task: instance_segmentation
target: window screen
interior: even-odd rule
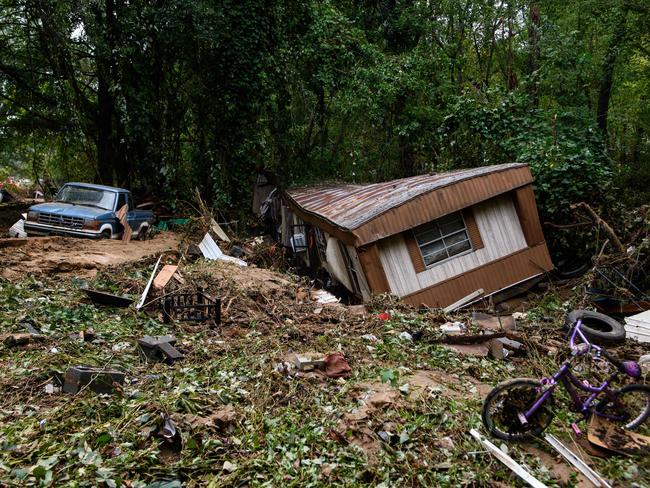
[[[460,212],[456,212],[419,227],[414,230],[415,237],[426,267],[472,249],[464,220]]]

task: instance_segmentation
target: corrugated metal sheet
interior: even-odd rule
[[[374,184],[311,187],[291,190],[287,193],[290,203],[317,226],[319,222],[353,235],[356,245],[362,245],[429,221],[440,216],[532,182],[530,171],[525,164],[505,164],[443,173],[423,175]],[[462,185],[457,190],[455,185]]]

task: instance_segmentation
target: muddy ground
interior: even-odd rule
[[[39,237],[20,239],[8,238],[0,240],[0,261],[2,265],[0,277],[12,280],[28,276],[48,276],[60,274],[71,274],[86,278],[94,276],[99,269],[138,261],[164,252],[177,251],[181,238],[170,232],[163,232],[146,241],[133,241],[127,244],[119,240],[95,240],[64,237]]]

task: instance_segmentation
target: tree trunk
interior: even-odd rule
[[[539,104],[539,85],[537,71],[539,69],[540,47],[540,7],[538,1],[533,1],[530,7],[530,15],[528,31],[529,41],[528,72],[528,90],[530,98],[530,103],[533,108],[537,108]]]
[[[112,116],[113,106],[108,84],[102,69],[98,67],[98,106],[97,129],[98,133],[97,144],[97,177],[100,184],[113,185],[113,149],[112,126]]]
[[[624,38],[626,33],[626,29],[627,9],[624,9],[619,20],[603,60],[597,110],[597,124],[604,137],[607,137],[608,112],[613,84],[613,76],[620,45]]]
[[[114,40],[113,38],[115,11],[115,5],[113,0],[106,0],[104,12],[98,7],[95,12],[97,24],[103,26],[104,30],[102,40],[104,44],[103,49],[97,49],[96,57],[98,86],[97,97],[98,102],[97,115],[97,178],[101,184],[112,185],[114,181],[114,170],[116,166],[114,144],[114,126],[113,122],[114,112],[114,101],[110,86],[114,76],[113,57]]]

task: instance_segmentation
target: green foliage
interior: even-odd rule
[[[598,206],[619,182],[636,190],[630,197],[639,204],[649,183],[650,77],[650,11],[643,2],[513,0],[508,2],[447,0],[439,2],[354,2],[339,0],[276,3],[136,0],[131,2],[49,0],[41,2],[1,1],[0,41],[6,47],[0,54],[0,116],[4,121],[0,130],[0,161],[11,173],[38,176],[49,173],[57,179],[96,179],[176,198],[198,186],[210,203],[234,214],[245,211],[258,170],[277,175],[284,186],[334,179],[374,181],[431,171],[518,161],[530,164],[536,178],[537,195],[544,219],[562,224],[571,218],[567,205],[583,199]],[[609,92],[607,133],[596,126],[600,100]]]

